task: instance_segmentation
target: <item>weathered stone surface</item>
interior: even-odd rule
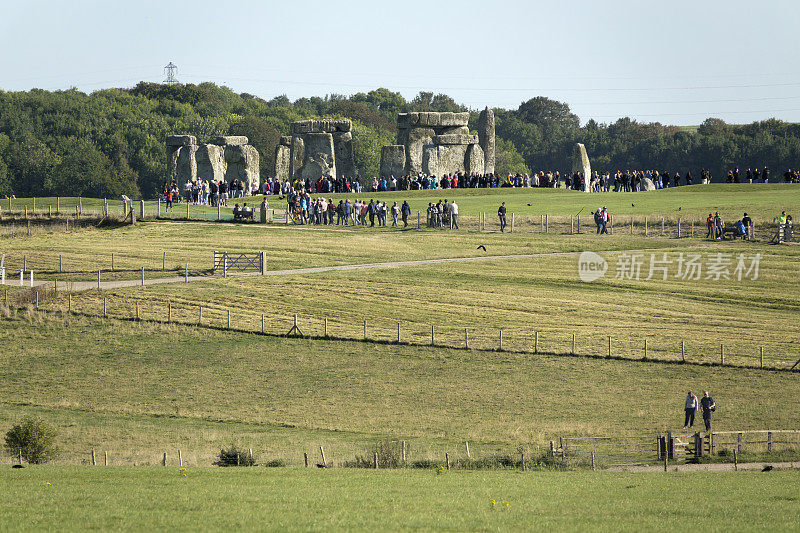
[[[644,176],[640,178],[640,190],[645,191],[652,191],[656,190],[656,188],[653,182],[653,181],[648,178]]]
[[[423,159],[422,171],[428,174],[440,176],[446,174],[465,171],[465,164],[467,145],[427,145],[423,147]]]
[[[387,145],[382,147],[381,155],[380,174],[381,177],[388,178],[391,176],[398,178],[405,175],[405,165],[406,161],[404,145]]]
[[[285,146],[291,146],[292,137],[290,136],[281,136],[279,140],[279,144]]]
[[[479,114],[478,125],[478,134],[479,142],[484,154],[484,168],[483,173],[487,174],[494,173],[495,169],[495,120],[493,110],[487,107]]]
[[[293,179],[297,178],[303,165],[305,154],[305,144],[302,136],[296,135],[292,137],[291,146],[290,169],[290,177]]]
[[[224,178],[226,171],[226,162],[224,152],[225,150],[223,146],[213,144],[203,145],[198,146],[195,156],[197,171],[197,179],[212,180],[217,181]]]
[[[300,175],[303,179],[309,179],[313,182],[322,177],[334,177],[337,175],[336,170],[333,136],[329,133],[308,133],[303,136],[305,145],[305,154]]]
[[[408,130],[408,137],[406,145],[406,171],[410,174],[414,174],[422,172],[422,154],[423,146],[431,144],[435,131],[431,128],[419,127],[415,127]]]
[[[189,135],[174,135],[166,137],[166,146],[183,146],[197,144],[196,137]]]
[[[474,173],[481,174],[485,172],[485,160],[483,151],[479,144],[472,144],[467,147],[465,159],[465,172],[470,174]]]
[[[222,136],[214,139],[213,144],[222,146],[231,145],[246,145],[250,142],[246,136]]]
[[[438,126],[445,127],[467,126],[469,119],[469,112],[463,112],[461,113],[440,113],[439,122]]]
[[[248,192],[253,189],[254,184],[257,188],[260,182],[259,169],[260,164],[258,151],[253,146],[247,145],[226,145],[224,148],[224,156],[227,165],[225,175],[225,180],[229,182],[237,178],[245,182]]]
[[[188,181],[195,182],[197,178],[197,169],[195,155],[197,149],[197,145],[185,145],[180,148],[178,158],[177,160],[176,179],[177,184],[181,187]]]
[[[430,144],[423,146],[422,152],[422,171],[429,175],[439,175],[438,150],[438,146]]]
[[[576,143],[573,149],[572,166],[572,172],[583,172],[585,178],[583,191],[590,192],[590,182],[591,170],[589,158],[584,145],[580,143]]]
[[[463,135],[470,135],[470,131],[468,126],[454,126],[450,127],[442,127],[439,132],[439,135],[448,135],[452,134]]]
[[[290,172],[291,150],[290,146],[281,143],[276,147],[274,177],[284,180],[290,178]]]
[[[347,132],[351,131],[352,127],[352,122],[348,119],[340,119],[336,120],[323,119],[319,120],[304,120],[291,123],[291,131],[292,135],[299,135],[307,133],[324,133]]]
[[[441,145],[466,145],[478,143],[478,135],[450,134],[446,134],[444,135],[438,135],[433,137],[434,144]]]
[[[167,181],[177,181],[178,177],[178,161],[181,147],[167,145],[166,149],[167,153]]]
[[[353,156],[352,134],[348,130],[347,132],[337,132],[332,134],[333,138],[336,169],[339,175],[351,178],[355,176],[355,166]]]

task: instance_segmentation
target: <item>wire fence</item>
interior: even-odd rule
[[[443,348],[490,351],[534,355],[552,355],[754,368],[800,372],[796,342],[756,342],[742,339],[720,343],[711,337],[697,340],[663,341],[663,333],[643,335],[634,328],[612,335],[582,327],[534,328],[517,325],[499,328],[485,327],[465,327],[452,324],[433,324],[414,319],[388,321],[372,317],[361,320],[342,320],[326,316],[298,315],[288,316],[280,311],[267,308],[260,312],[230,306],[228,301],[196,302],[178,299],[158,300],[166,297],[151,294],[139,296],[108,294],[95,290],[72,293],[68,284],[63,284],[57,292],[53,287],[5,291],[0,302],[7,310],[54,313],[67,317],[74,315],[191,326],[235,331],[242,333],[297,337]]]

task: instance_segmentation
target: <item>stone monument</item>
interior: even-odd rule
[[[355,171],[351,130],[353,126],[348,118],[339,120],[304,120],[291,123],[291,136],[282,137],[276,150],[275,177],[282,179],[300,178],[315,181],[322,177],[336,177],[341,176],[354,177]]]
[[[430,175],[441,175],[455,172],[476,173],[481,174],[494,172],[494,154],[495,132],[493,111],[487,107],[480,115],[478,123],[478,135],[471,134],[468,127],[469,113],[437,112],[421,112],[399,113],[397,121],[398,127],[397,144],[384,146],[382,150],[380,171],[381,177],[397,177],[422,173]]]
[[[167,181],[174,181],[182,188],[186,182],[195,182],[199,179],[216,181],[223,180],[229,182],[236,178],[244,182],[248,191],[258,187],[260,182],[259,157],[258,151],[248,143],[248,138],[243,136],[232,136],[218,137],[211,143],[198,145],[196,137],[189,135],[173,135],[166,138],[167,158]]]
[[[583,190],[586,192],[590,192],[591,169],[589,159],[584,145],[580,143],[576,143],[573,149],[572,168],[572,172],[582,172],[584,175],[584,186]]]

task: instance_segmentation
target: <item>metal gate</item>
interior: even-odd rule
[[[258,272],[263,274],[266,269],[265,252],[256,252],[248,253],[234,252],[214,251],[213,264],[213,270],[217,271],[221,270],[225,276],[231,271],[240,272]]]

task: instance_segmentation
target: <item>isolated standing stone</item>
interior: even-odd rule
[[[656,190],[656,188],[652,180],[649,178],[642,176],[640,179],[640,190],[647,191],[652,191]]]
[[[387,145],[382,147],[381,155],[380,176],[386,178],[393,176],[397,178],[405,175],[405,146],[401,145]]]
[[[582,143],[576,143],[573,150],[572,172],[583,172],[584,176],[584,186],[583,190],[590,193],[590,187],[591,171],[590,162],[585,147]]]
[[[479,115],[478,124],[478,134],[479,142],[484,154],[484,174],[494,173],[495,169],[495,120],[493,110],[487,106]]]
[[[275,170],[274,174],[276,178],[284,180],[290,178],[290,173],[291,147],[279,142],[276,148],[275,161]]]

